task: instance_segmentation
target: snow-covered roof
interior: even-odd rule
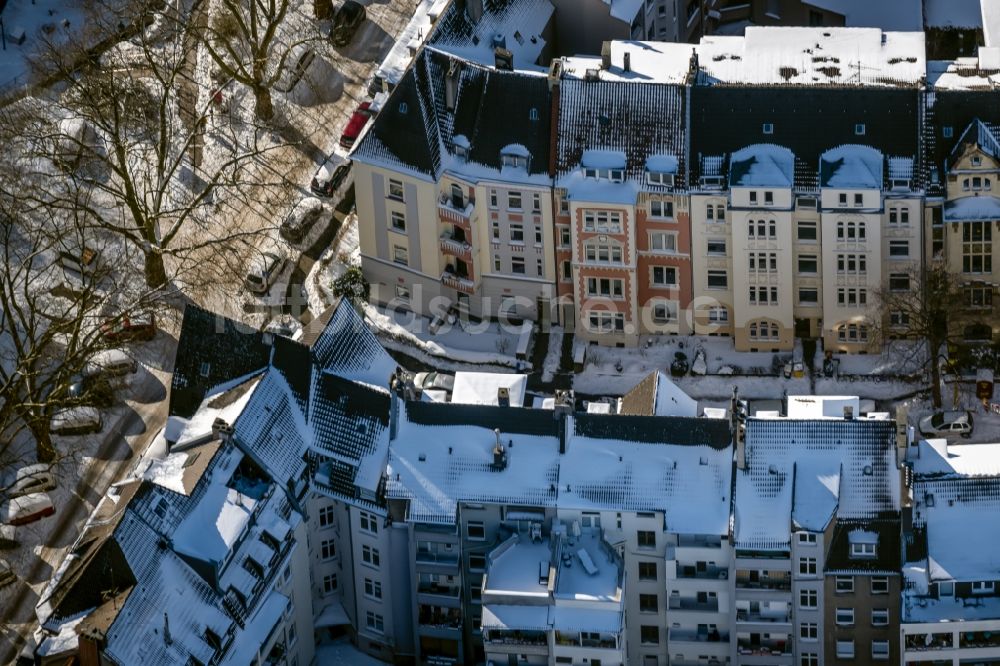
[[[922,31],[924,27],[923,18],[923,9],[921,0],[879,0],[875,2],[868,0],[808,0],[808,4],[842,15],[845,19],[845,25],[849,27],[873,27],[888,30],[911,31]]]
[[[790,542],[790,523],[797,517],[810,524],[822,515],[836,497],[836,514],[839,520],[865,521],[899,510],[900,500],[895,448],[895,423],[888,421],[864,420],[836,420],[764,419],[747,419],[745,433],[745,468],[737,470],[734,529],[736,547],[751,550],[787,550]],[[830,488],[835,472],[839,468],[839,485],[835,496]],[[799,486],[800,473],[807,480],[805,485]]]
[[[394,86],[400,81],[405,70],[412,60],[413,56],[423,44],[425,37],[431,32],[433,24],[451,0],[421,0],[417,6],[411,19],[398,36],[377,70],[376,75]]]
[[[877,150],[865,145],[844,145],[826,151],[820,158],[820,187],[852,189],[881,189],[883,184],[883,155]]]
[[[611,67],[606,69],[602,67],[601,57],[582,55],[564,58],[562,70],[564,78],[575,79],[583,79],[588,76],[588,72],[596,72],[600,81],[627,81],[635,83],[665,83],[681,85],[686,83],[690,69],[691,58],[695,47],[687,43],[616,40],[610,42]],[[629,69],[625,70],[625,57],[627,53]]]
[[[452,392],[452,403],[478,405],[499,405],[498,390],[505,387],[509,394],[509,406],[518,407],[523,407],[527,383],[527,375],[479,372],[467,372],[461,371],[455,373],[455,380]]]
[[[763,186],[791,188],[794,182],[795,155],[787,148],[771,144],[756,144],[734,152],[730,157],[729,183],[733,187],[754,187]]]
[[[1000,68],[984,61],[981,57],[990,53],[988,49],[980,48],[980,55],[976,57],[963,57],[946,61],[929,61],[927,79],[929,88],[936,90],[994,90],[1000,87]]]
[[[860,415],[860,399],[856,396],[837,396],[789,395],[787,399],[787,418],[799,419],[844,418],[844,407],[851,407],[852,415],[856,417]]]
[[[546,63],[536,64],[547,44],[545,36],[556,10],[550,0],[482,0],[483,13],[478,21],[472,21],[464,4],[453,2],[440,19],[428,42],[436,48],[463,59],[475,62],[493,68],[495,61],[494,49],[499,46],[512,52],[514,68],[522,70],[534,69],[543,70]]]
[[[1000,2],[997,0],[980,0],[981,14],[981,19],[985,46],[990,47],[1000,47]]]
[[[807,459],[795,464],[795,485],[792,508],[792,523],[800,529],[817,532],[825,530],[838,507],[841,478],[840,473],[840,466],[835,460],[817,460]]]
[[[689,396],[661,371],[653,371],[622,397],[620,413],[628,415],[645,416],[671,416],[692,417],[697,416],[697,401]]]
[[[1000,443],[988,444],[968,444],[950,445],[946,439],[935,438],[927,440],[919,440],[915,448],[911,448],[910,458],[914,472],[926,479],[948,477],[1000,476]]]
[[[982,28],[983,24],[982,19],[981,0],[924,0],[924,21],[927,28],[959,29],[969,29]]]
[[[820,86],[836,85],[863,86],[918,86],[924,79],[926,62],[923,32],[885,32],[879,28],[789,27],[747,27],[744,36],[709,36],[703,38],[697,48],[702,83],[724,83],[738,85],[791,85]],[[877,6],[883,3],[863,3]]]
[[[944,211],[944,220],[951,222],[977,221],[990,220],[1000,220],[1000,198],[989,195],[981,196],[967,196],[945,202]]]

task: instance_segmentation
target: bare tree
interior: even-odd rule
[[[892,338],[902,337],[923,341],[927,344],[925,366],[930,373],[933,405],[936,409],[942,406],[941,386],[943,351],[952,345],[963,342],[964,327],[971,321],[965,306],[967,300],[961,277],[951,273],[943,265],[933,264],[923,270],[911,269],[908,273],[909,289],[883,288],[876,293],[876,306],[880,319],[875,325],[877,336],[883,343]]]
[[[277,82],[298,52],[296,47],[310,38],[289,38],[281,30],[292,6],[291,0],[217,0],[216,11],[205,27],[205,45],[214,62],[226,77],[248,87],[254,95],[256,116],[262,121],[270,121],[274,115],[271,89]]]

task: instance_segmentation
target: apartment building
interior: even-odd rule
[[[954,446],[941,439],[923,441],[909,450],[908,461],[912,468],[912,528],[904,531],[905,544],[904,585],[901,604],[900,661],[907,664],[936,664],[991,663],[1000,658],[1000,606],[997,595],[996,566],[990,561],[993,547],[1000,445]]]
[[[900,473],[898,468],[896,426],[892,421],[853,418],[858,408],[857,398],[788,398],[787,417],[748,418],[737,441],[735,498],[733,520],[734,566],[732,654],[738,663],[821,664],[839,655],[828,646],[837,644],[839,633],[836,611],[831,618],[831,608],[848,608],[847,603],[830,594],[829,576],[849,576],[842,545],[844,535],[852,542],[861,532],[865,538],[879,528],[874,521],[894,518],[898,527],[900,504]],[[899,542],[897,530],[895,541],[886,536],[882,564],[892,564],[891,548]],[[860,566],[854,577],[885,573],[880,568]],[[879,641],[894,630],[877,627]],[[867,606],[855,602],[856,612],[863,613]],[[896,547],[897,566],[893,571],[898,584],[898,551]],[[844,645],[839,657],[847,655]],[[843,415],[834,414],[841,407]]]
[[[452,308],[475,317],[550,318],[554,304],[555,269],[550,179],[548,175],[551,103],[545,77],[486,68],[427,48],[421,52],[353,154],[360,229],[362,267],[372,287],[373,301],[405,307],[424,315],[440,315]]]

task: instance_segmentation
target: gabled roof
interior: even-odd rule
[[[835,527],[826,556],[825,567],[826,572],[848,572],[893,574],[900,571],[902,554],[901,543],[901,522],[897,519],[880,520],[862,521],[839,521]],[[875,541],[875,557],[852,557],[851,548],[852,537],[863,533],[865,540]]]
[[[439,20],[427,42],[436,48],[491,68],[494,64],[494,39],[500,39],[502,46],[512,53],[514,69],[541,69],[546,63],[536,64],[547,45],[546,36],[552,32],[547,29],[555,13],[555,8],[550,0],[482,0],[483,15],[476,21],[471,20],[466,3],[452,2]]]
[[[882,154],[873,148],[861,145],[842,145],[827,151],[820,157],[820,187],[845,188],[870,188],[881,189],[884,181],[883,175],[884,169]]]
[[[264,341],[262,332],[193,305],[186,305],[176,352],[169,404],[169,414],[173,416],[190,417],[201,403],[205,395],[211,388],[261,370],[268,365],[271,349]]]
[[[962,156],[969,147],[975,145],[985,154],[994,159],[1000,159],[1000,125],[984,122],[977,118],[967,126],[949,154],[949,167],[953,167],[953,162]]]
[[[631,390],[622,397],[619,413],[623,415],[648,416],[678,416],[693,417],[697,416],[697,401],[689,396],[665,375],[660,371],[654,371],[648,375]]]
[[[354,380],[381,387],[387,387],[390,378],[397,366],[361,317],[347,301],[338,301],[327,310],[323,316],[327,323],[311,346],[313,362],[321,370]]]

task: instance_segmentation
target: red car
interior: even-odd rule
[[[356,140],[372,115],[370,108],[371,103],[366,101],[361,103],[350,119],[339,141],[340,145],[345,148],[350,148]]]
[[[154,339],[156,332],[155,316],[151,313],[147,314],[126,315],[117,321],[111,320],[105,322],[101,328],[103,339],[112,342],[135,341],[146,341]]]

